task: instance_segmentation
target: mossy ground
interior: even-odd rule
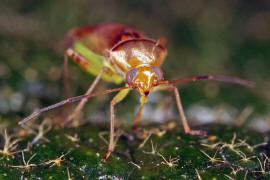
[[[144,127],[136,131],[122,131],[116,146],[115,150],[109,158],[106,163],[101,162],[101,158],[106,154],[107,146],[105,142],[100,138],[99,133],[104,132],[104,138],[108,139],[106,132],[106,128],[90,124],[76,128],[68,128],[51,130],[43,136],[49,140],[49,143],[41,139],[31,147],[27,147],[28,142],[32,142],[36,135],[25,135],[13,151],[24,150],[25,160],[27,162],[31,156],[35,155],[29,163],[33,166],[28,170],[24,168],[12,167],[14,166],[23,165],[22,157],[22,153],[20,152],[8,157],[2,156],[0,163],[0,179],[20,179],[24,178],[35,179],[68,179],[68,170],[72,179],[200,179],[265,179],[270,178],[269,160],[268,156],[269,154],[267,140],[269,137],[265,134],[259,133],[243,127],[231,127],[221,124],[216,124],[206,125],[201,128],[208,132],[208,136],[205,137],[193,136],[185,134],[177,128],[175,128],[173,123]],[[11,134],[11,142],[16,139],[16,136],[24,130],[16,130],[8,132],[8,138]],[[148,135],[152,134],[142,147],[138,148],[143,142]],[[6,143],[2,137],[2,143],[1,148]],[[213,158],[211,163],[208,155]],[[54,160],[58,159],[58,164]]]

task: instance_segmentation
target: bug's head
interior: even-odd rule
[[[163,74],[162,70],[158,67],[154,66],[150,66],[144,65],[142,66],[138,66],[128,71],[126,75],[126,82],[130,87],[134,89],[138,89],[142,95],[146,96],[149,94],[153,87],[157,86],[159,81],[162,81],[163,79]]]

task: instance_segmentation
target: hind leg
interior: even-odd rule
[[[88,61],[87,60],[77,52],[70,48],[69,48],[65,51],[64,66],[64,92],[65,96],[70,97],[70,88],[68,80],[68,57],[72,58],[75,62],[79,62],[80,65],[84,65],[82,64]],[[61,124],[62,127],[64,127],[68,124],[79,115],[79,114],[87,101],[87,99],[82,99],[73,111]],[[91,84],[85,94],[89,94],[93,92],[97,85],[100,80],[103,73],[108,71],[108,69],[107,67],[103,67],[97,75],[95,79]]]
[[[65,120],[61,125],[64,127],[65,126],[69,123],[79,115],[81,111],[88,99],[84,98],[86,99],[82,99],[79,103],[75,108],[73,111]],[[101,78],[102,74],[106,71],[107,68],[102,68],[102,69],[96,77],[92,84],[90,86],[85,94],[91,94],[96,87]]]

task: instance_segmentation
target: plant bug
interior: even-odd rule
[[[96,76],[95,80],[90,86],[85,95],[69,98],[50,106],[35,111],[29,116],[18,123],[22,124],[43,112],[71,102],[80,101],[74,110],[63,123],[64,126],[73,119],[82,109],[88,98],[119,91],[110,102],[110,137],[108,150],[103,160],[106,160],[114,149],[114,129],[115,117],[114,106],[125,98],[131,89],[135,89],[139,91],[141,95],[140,102],[140,107],[138,111],[132,127],[135,128],[139,122],[142,110],[149,94],[152,90],[161,88],[164,89],[172,90],[175,96],[177,107],[184,129],[185,133],[196,135],[204,134],[204,132],[199,130],[192,130],[189,126],[186,119],[181,102],[180,96],[177,87],[173,85],[178,82],[204,80],[204,79],[235,83],[247,86],[253,86],[252,82],[233,77],[205,75],[206,76],[197,76],[186,78],[182,78],[174,80],[164,80],[163,76],[163,72],[160,68],[167,54],[165,46],[166,42],[164,39],[154,40],[150,39],[138,30],[130,26],[114,23],[104,23],[95,25],[75,28],[70,31],[67,36],[67,40],[69,45],[65,52],[64,70],[65,86],[68,87],[67,82],[67,70],[68,58],[72,59],[88,72]],[[102,92],[92,93],[98,83],[101,79],[118,84],[125,81],[126,85],[122,87],[113,89],[106,90]]]

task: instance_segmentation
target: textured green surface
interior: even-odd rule
[[[197,170],[202,179],[228,179],[229,176],[238,179],[244,179],[246,173],[246,179],[266,179],[270,177],[269,161],[265,161],[265,174],[256,171],[261,171],[259,160],[264,164],[266,149],[267,145],[262,145],[251,150],[245,143],[241,143],[241,140],[245,140],[251,146],[264,142],[266,138],[265,134],[255,132],[246,128],[234,128],[223,125],[208,125],[202,128],[208,131],[208,137],[197,137],[184,134],[176,129],[166,130],[165,134],[161,136],[153,134],[142,148],[138,149],[143,140],[137,136],[139,132],[124,132],[128,134],[120,136],[115,152],[110,157],[106,163],[99,161],[106,152],[107,147],[104,141],[99,138],[98,134],[105,129],[91,125],[72,129],[52,130],[45,135],[51,142],[45,142],[41,140],[34,144],[30,151],[24,153],[26,162],[36,152],[36,156],[29,162],[36,165],[29,170],[15,168],[14,165],[22,165],[22,153],[14,154],[14,157],[3,157],[0,162],[0,169],[1,179],[18,179],[22,177],[27,177],[30,179],[68,179],[67,170],[68,167],[72,179],[198,179]],[[59,166],[50,167],[53,163],[48,164],[44,163],[54,159],[64,154],[63,160]],[[31,141],[35,136],[26,136],[19,144],[17,150],[22,149],[26,146],[27,140]],[[73,136],[77,132],[79,140],[76,143],[67,138],[66,134]],[[162,156],[167,160],[175,158],[177,159],[171,167],[166,163]],[[202,151],[213,157],[216,151],[216,162],[210,162],[209,159]],[[235,134],[235,145],[233,150],[228,147],[231,142]],[[157,131],[153,127],[144,129],[144,133]],[[202,144],[214,144],[220,142],[218,146],[210,148]],[[243,158],[246,154],[247,158],[253,157],[245,162]],[[150,144],[153,143],[155,151],[154,152]],[[237,170],[235,175],[232,169]],[[163,125],[163,129],[168,126]],[[138,164],[138,167],[133,164],[132,163]],[[142,136],[147,134],[140,133]]]

